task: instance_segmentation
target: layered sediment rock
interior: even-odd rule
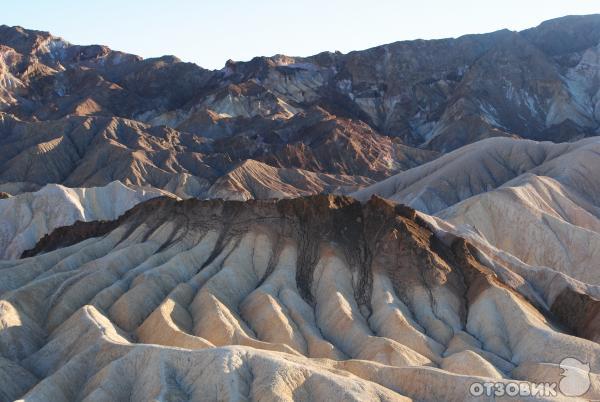
[[[165,192],[150,188],[130,188],[119,182],[113,182],[106,186],[97,188],[68,188],[60,185],[50,184],[33,193],[25,193],[5,199],[0,200],[0,259],[14,259],[19,257],[23,251],[33,248],[40,239],[60,227],[69,226],[77,221],[112,221],[140,202],[166,194]]]
[[[468,385],[483,379],[533,381],[542,367],[555,367],[567,354],[590,363],[592,387],[586,397],[597,397],[599,391],[600,345],[582,337],[595,333],[588,308],[579,310],[573,298],[557,297],[556,303],[575,303],[565,307],[575,319],[564,323],[565,314],[554,306],[550,308],[532,283],[515,273],[509,275],[477,256],[480,251],[461,238],[444,235],[411,209],[374,198],[363,204],[346,197],[318,196],[297,199],[245,202],[153,199],[136,206],[107,229],[88,222],[85,230],[72,229],[81,236],[65,244],[54,241],[61,233],[48,236],[43,254],[0,265],[4,280],[0,285],[0,351],[7,364],[17,365],[27,375],[9,397],[33,400],[186,398],[191,399],[377,399],[469,400]],[[568,329],[586,328],[574,336]],[[552,349],[539,339],[549,340]]]

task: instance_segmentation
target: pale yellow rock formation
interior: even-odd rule
[[[564,318],[559,311],[544,310],[547,299],[544,293],[532,297],[517,266],[512,276],[503,276],[499,263],[505,260],[484,258],[491,249],[464,248],[439,219],[420,220],[414,211],[374,199],[364,206],[349,199],[322,196],[296,200],[235,202],[156,199],[139,205],[110,233],[27,259],[0,263],[0,274],[9,279],[0,288],[0,397],[30,401],[209,400],[482,400],[469,395],[469,386],[475,381],[539,381],[567,355],[589,364],[592,387],[582,398],[599,397],[600,347],[596,342],[564,332],[554,321]],[[562,290],[576,289],[574,283],[564,281]],[[20,373],[20,380],[15,382],[9,373]]]
[[[82,188],[70,188],[55,184],[50,184],[36,192],[20,194],[16,196],[0,200],[0,259],[14,259],[19,258],[22,252],[34,247],[38,240],[58,227],[71,225],[76,221],[114,220],[138,203],[168,193],[152,188],[128,187],[118,182],[113,182],[104,187]]]

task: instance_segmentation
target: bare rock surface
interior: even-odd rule
[[[246,130],[239,135],[215,139],[176,130],[164,126],[156,127],[133,120],[110,117],[83,117],[73,116],[52,121],[28,122],[0,112],[0,188],[12,193],[36,190],[48,183],[58,183],[71,187],[103,186],[116,179],[127,185],[150,186],[170,192],[182,197],[206,197],[210,187],[220,178],[237,174],[233,170],[244,162],[269,165],[261,172],[272,176],[265,178],[279,187],[289,187],[290,194],[304,194],[307,190],[304,176],[331,177],[324,182],[353,185],[359,187],[436,158],[437,153],[408,147],[397,140],[382,136],[360,121],[339,118],[319,109],[314,109],[308,114],[303,114],[282,122],[272,121],[239,124]],[[324,183],[317,186],[307,186],[312,190],[332,188],[336,186]],[[287,169],[283,178],[276,169]],[[264,132],[280,132],[264,138]]]
[[[172,56],[145,59],[100,45],[80,46],[46,32],[0,25],[0,175],[0,190],[13,194],[34,191],[51,182],[73,187],[103,186],[112,181],[157,187],[184,197],[203,197],[215,182],[249,159],[280,169],[296,169],[321,174],[356,176],[356,184],[366,178],[377,181],[430,161],[447,152],[489,137],[520,138],[561,142],[597,135],[600,124],[600,15],[559,17],[522,32],[500,31],[451,39],[402,41],[344,54],[327,52],[307,57],[276,56],[255,58],[247,62],[228,61],[221,70],[210,71]],[[303,194],[305,185],[283,181],[275,187],[292,186],[290,194]],[[276,173],[269,181],[280,179]]]
[[[469,400],[468,388],[473,381],[535,381],[543,367],[555,367],[567,355],[590,363],[592,387],[583,398],[597,398],[600,367],[600,346],[593,339],[598,333],[588,324],[599,319],[590,299],[579,301],[575,310],[564,304],[574,297],[562,297],[561,302],[585,333],[569,327],[560,309],[548,307],[535,282],[514,272],[509,276],[472,244],[439,228],[410,208],[373,198],[364,204],[347,197],[317,196],[284,200],[254,201],[179,201],[163,197],[140,203],[114,223],[114,228],[103,233],[92,228],[70,245],[17,261],[0,262],[0,352],[5,362],[26,373],[21,383],[0,387],[10,393],[8,399],[41,400],[137,400],[160,399],[216,400],[225,399],[294,400],[330,399],[335,400]],[[565,284],[562,293],[583,292],[573,284]]]
[[[247,62],[228,61],[222,70],[210,71],[170,56],[146,59],[98,45],[78,46],[45,32],[0,25],[0,401],[375,400],[483,400],[468,393],[473,382],[558,382],[565,374],[559,362],[568,357],[578,359],[590,372],[577,373],[590,382],[581,400],[600,400],[600,175],[600,40],[600,15],[559,17],[522,32],[500,31],[451,39],[398,42],[346,54],[326,52],[308,57],[257,57]]]
[[[43,236],[50,233],[58,227],[69,226],[77,221],[107,221],[114,220],[139,202],[165,194],[164,192],[147,188],[132,188],[125,186],[119,182],[114,182],[104,187],[90,188],[68,188],[60,185],[50,184],[33,193],[25,193],[12,197],[0,200],[0,259],[12,259],[19,258],[23,251],[33,248]]]
[[[435,214],[457,203],[476,195],[490,191],[505,185],[525,174],[549,177],[578,192],[596,205],[600,204],[600,186],[593,173],[600,163],[596,153],[600,151],[600,140],[595,137],[571,143],[560,143],[542,142],[504,138],[487,139],[461,148],[445,155],[432,162],[398,174],[352,194],[359,199],[365,200],[374,194],[409,205],[425,213]]]
[[[147,59],[113,50],[101,45],[79,46],[45,32],[5,26],[0,26],[0,109],[26,121],[50,121],[71,115],[124,117],[214,138],[223,138],[238,133],[241,126],[274,127],[273,121],[282,122],[318,106],[339,117],[360,120],[381,134],[399,139],[406,145],[446,152],[475,141],[495,136],[516,136],[529,139],[572,140],[595,134],[599,123],[597,65],[600,36],[600,15],[559,17],[521,32],[505,30],[453,39],[402,41],[344,54],[327,52],[307,57],[276,56],[255,58],[247,62],[228,61],[222,70],[210,71],[170,56]],[[275,132],[261,131],[264,139]]]
[[[216,181],[203,196],[207,198],[220,198],[228,200],[266,199],[273,198],[293,198],[313,194],[326,193],[347,194],[363,187],[373,184],[373,180],[363,176],[336,175],[312,172],[300,169],[278,168],[259,162],[251,160],[247,160]]]
[[[530,266],[547,268],[587,284],[600,285],[600,272],[597,268],[600,260],[600,181],[596,173],[600,167],[600,143],[596,137],[572,143],[558,144],[509,139],[490,139],[470,145],[448,154],[433,162],[392,177],[353,194],[364,201],[373,193],[414,207],[425,213],[434,214],[445,221],[442,225],[450,224],[452,232],[468,237],[483,247],[497,249],[492,253],[502,252]]]

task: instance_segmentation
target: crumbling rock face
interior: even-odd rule
[[[579,139],[597,134],[600,121],[600,16],[567,16],[521,32],[502,31],[453,39],[399,42],[347,54],[325,52],[311,57],[258,57],[248,62],[229,61],[221,71],[209,71],[171,56],[145,60],[101,46],[77,46],[44,32],[0,25],[0,257],[23,258],[0,261],[0,401],[277,400],[482,400],[468,394],[472,382],[558,382],[564,374],[560,362],[569,356],[590,368],[582,400],[600,399],[600,183],[597,179],[600,144],[597,138]],[[354,194],[361,202],[346,196],[304,196],[323,193]],[[211,199],[152,198],[164,194]],[[557,144],[529,140],[574,141]],[[393,204],[373,194],[406,204]]]
[[[571,143],[557,144],[509,139],[490,139],[461,148],[432,162],[392,177],[352,194],[358,199],[366,200],[373,194],[406,204],[424,213],[435,215],[437,223],[445,230],[467,238],[490,257],[505,259],[513,271],[517,266],[511,260],[519,259],[523,264],[519,272],[530,271],[530,280],[547,294],[550,306],[556,294],[554,277],[557,273],[569,281],[577,281],[593,287],[600,285],[600,272],[597,268],[600,255],[600,181],[596,172],[600,167],[600,141],[595,137]],[[545,280],[540,280],[542,270]]]
[[[295,176],[304,176],[304,170],[316,174],[354,176],[353,185],[362,186],[365,180],[378,180],[422,164],[452,150],[491,137],[527,138],[535,140],[572,141],[597,134],[600,123],[599,83],[600,19],[599,15],[560,17],[523,32],[500,31],[451,39],[397,42],[346,54],[327,52],[307,57],[257,57],[248,62],[229,61],[221,70],[209,71],[171,56],[147,59],[98,46],[76,46],[49,33],[0,25],[0,173],[0,186],[17,181],[30,190],[52,182],[72,186],[102,186],[115,179],[127,184],[155,186],[183,197],[210,197],[209,188],[248,159],[274,168],[299,170]],[[287,188],[285,196],[305,196],[303,182],[283,181],[276,186]],[[268,181],[281,180],[275,172]]]
[[[10,379],[0,376],[0,388],[9,390],[6,399],[49,400],[131,400],[165,399],[211,400],[245,398],[267,400],[359,400],[372,399],[469,400],[469,384],[482,379],[534,381],[540,369],[557,366],[566,353],[590,364],[592,385],[586,399],[599,396],[600,345],[567,332],[597,340],[597,329],[590,323],[590,302],[559,296],[554,303],[570,303],[574,306],[545,308],[547,304],[523,278],[496,270],[497,266],[479,258],[478,249],[461,238],[435,234],[430,223],[412,209],[374,197],[364,204],[346,196],[315,196],[302,198],[264,201],[179,200],[157,198],[141,203],[115,222],[77,224],[50,234],[24,260],[0,263],[0,363],[24,372],[21,382],[4,387]],[[574,318],[565,321],[565,308]],[[538,341],[545,338],[553,347]]]
[[[69,188],[54,184],[47,185],[38,191],[31,193],[24,193],[0,201],[0,259],[12,259],[19,258],[23,251],[32,248],[45,235],[57,228],[70,225],[77,221],[96,221],[101,220],[112,221],[138,203],[151,198],[167,194],[163,191],[151,188],[128,187],[119,182],[112,182],[106,186],[97,188]]]
[[[317,173],[300,169],[276,168],[263,163],[248,160],[243,162],[226,174],[215,181],[205,194],[206,198],[218,198],[230,200],[264,199],[275,198],[290,198],[323,193],[346,194],[367,185],[372,184],[373,180],[362,176],[340,175]]]
[[[119,226],[119,220],[113,221],[90,221],[92,222],[77,221],[73,224],[69,226],[58,227],[50,233],[43,236],[32,249],[23,251],[21,258],[27,258],[45,252],[69,246],[88,238],[102,236]]]
[[[48,183],[58,183],[72,187],[104,186],[116,179],[127,185],[149,186],[168,191],[182,197],[210,197],[215,193],[233,196],[227,189],[227,182],[240,173],[240,165],[251,164],[254,168],[241,168],[249,178],[242,186],[248,197],[270,195],[265,191],[253,191],[252,187],[267,186],[271,183],[280,190],[277,196],[296,196],[327,191],[345,192],[344,186],[359,188],[395,173],[434,159],[438,153],[409,147],[376,132],[362,122],[338,118],[322,110],[313,110],[286,121],[242,121],[236,129],[240,133],[216,139],[121,118],[73,116],[49,122],[24,122],[0,111],[0,145],[4,151],[0,154],[0,185],[15,182],[40,187]]]
[[[564,289],[556,298],[551,308],[553,313],[573,331],[576,335],[593,340],[600,343],[600,300],[585,294],[577,292],[571,289]]]

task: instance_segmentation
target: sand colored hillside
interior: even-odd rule
[[[600,183],[593,174],[600,169],[600,159],[596,157],[600,149],[600,138],[594,137],[571,143],[557,143],[499,138],[484,140],[461,148],[431,162],[405,172],[400,173],[353,194],[357,199],[365,200],[374,194],[409,205],[425,213],[434,214],[465,199],[497,188],[522,175],[528,173],[539,176],[547,176],[576,191],[596,204],[600,204]]]
[[[7,399],[46,400],[294,400],[468,400],[468,387],[474,380],[538,381],[540,377],[559,378],[558,362],[568,355],[590,363],[592,387],[585,398],[600,397],[600,345],[592,340],[597,334],[597,303],[572,283],[563,282],[558,296],[541,294],[533,281],[479,257],[481,250],[419,218],[414,210],[375,198],[363,205],[349,198],[319,196],[289,200],[236,202],[156,199],[135,206],[108,230],[94,222],[73,227],[71,234],[80,233],[68,246],[60,234],[48,236],[41,255],[0,265],[4,280],[0,286],[0,349],[4,371],[23,373],[16,382],[12,376],[0,376],[0,389],[8,389]],[[578,325],[569,327],[569,317],[576,319]]]
[[[203,196],[210,198],[220,198],[230,200],[241,200],[279,198],[291,198],[322,193],[329,193],[346,194],[373,183],[371,179],[359,176],[337,175],[318,173],[299,169],[276,168],[266,164],[251,160],[247,160],[216,181]]]
[[[459,227],[459,230],[473,230],[472,235],[484,239],[497,248],[513,255],[529,265],[551,267],[585,283],[600,285],[600,228],[599,209],[587,199],[575,191],[553,179],[545,176],[525,175],[508,183],[500,188],[468,199],[444,210],[436,215]]]
[[[19,258],[23,251],[33,248],[43,236],[62,226],[68,226],[77,221],[113,220],[117,218],[129,209],[140,202],[165,194],[165,192],[149,188],[132,188],[125,186],[119,182],[113,182],[104,187],[80,188],[68,188],[60,185],[50,184],[33,193],[25,193],[12,197],[0,200],[0,259],[12,259]]]
[[[432,162],[395,176],[355,193],[358,198],[363,200],[374,194],[413,206],[421,211],[435,215],[453,225],[452,231],[488,245],[519,259],[527,265],[548,268],[585,283],[600,285],[598,265],[600,257],[600,178],[596,173],[600,168],[600,140],[595,137],[577,142],[559,144],[509,139],[494,139],[482,141],[460,149]]]

